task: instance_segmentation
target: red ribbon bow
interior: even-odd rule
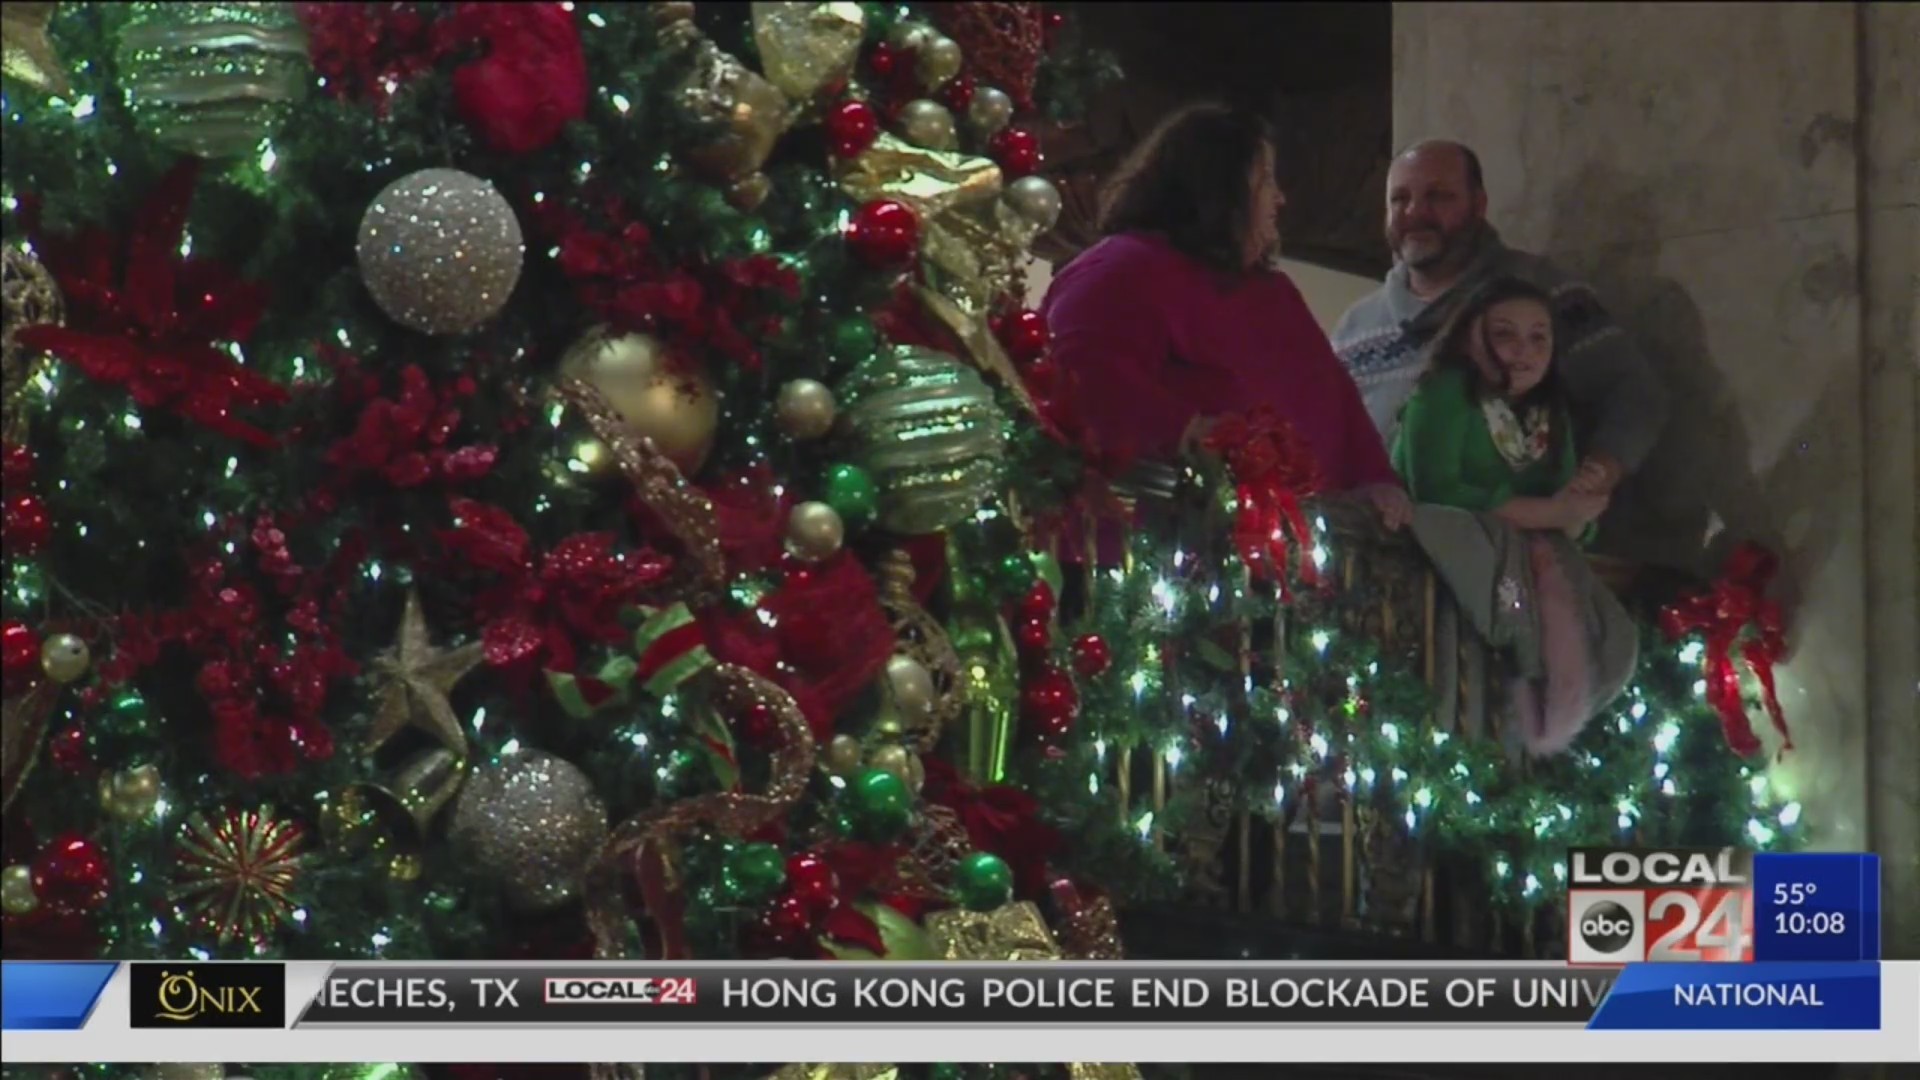
[[[1775,554],[1753,543],[1741,543],[1730,556],[1722,574],[1710,590],[1688,596],[1661,610],[1661,628],[1674,641],[1694,631],[1704,634],[1706,651],[1704,661],[1707,700],[1719,711],[1727,744],[1737,755],[1750,756],[1761,748],[1747,716],[1732,650],[1736,646],[1761,685],[1765,708],[1784,743],[1781,753],[1792,748],[1791,737],[1776,690],[1773,667],[1785,654],[1783,617],[1779,605],[1764,595],[1779,566]]]
[[[264,430],[232,417],[234,409],[284,402],[285,388],[243,367],[214,342],[245,342],[264,312],[267,292],[259,285],[242,281],[225,267],[179,255],[197,170],[197,159],[187,159],[170,171],[143,204],[121,259],[114,259],[114,238],[97,229],[76,238],[42,240],[47,266],[58,282],[72,313],[69,327],[45,325],[22,329],[17,338],[27,350],[49,353],[98,381],[122,385],[142,407],[168,409],[216,433],[265,448],[275,441]]]
[[[1247,415],[1234,414],[1219,419],[1205,437],[1202,446],[1223,456],[1235,479],[1238,508],[1233,529],[1233,541],[1253,575],[1277,582],[1283,599],[1290,599],[1287,570],[1292,567],[1308,586],[1317,583],[1317,572],[1311,558],[1303,556],[1294,565],[1287,536],[1304,549],[1311,538],[1299,500],[1317,491],[1323,482],[1317,462],[1304,438],[1269,408],[1262,407]]]

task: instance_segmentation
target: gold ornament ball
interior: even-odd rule
[[[917,796],[924,786],[925,778],[924,766],[919,754],[910,754],[908,758],[908,773],[904,778],[911,792]]]
[[[836,403],[831,390],[819,381],[802,378],[789,381],[782,386],[776,402],[776,421],[783,433],[796,440],[812,440],[827,435],[831,430],[836,416]]]
[[[49,678],[59,683],[70,683],[84,676],[90,665],[90,651],[85,641],[72,634],[63,633],[51,636],[44,642],[41,654],[42,669]]]
[[[146,764],[101,778],[100,789],[102,808],[110,816],[124,822],[134,822],[145,819],[153,810],[161,797],[162,785],[160,772],[154,765]]]
[[[977,88],[967,107],[967,119],[980,136],[991,136],[1010,124],[1015,112],[1015,107],[1010,95],[996,87],[982,86]]]
[[[958,147],[958,134],[953,115],[945,105],[926,99],[918,99],[905,104],[900,115],[901,130],[909,142],[926,149],[950,152]]]
[[[852,774],[861,767],[863,753],[860,741],[854,736],[846,734],[837,734],[829,742],[824,760],[829,772],[843,776]]]
[[[911,721],[918,721],[930,714],[935,702],[936,692],[931,674],[925,666],[911,656],[896,654],[887,661],[885,676],[895,704],[904,717]]]
[[[719,399],[705,373],[697,368],[680,369],[670,363],[663,346],[649,335],[634,333],[615,336],[596,328],[574,345],[562,360],[561,373],[592,385],[619,415],[628,431],[648,440],[686,475],[698,472],[712,449],[720,415]]]
[[[917,71],[923,84],[930,89],[937,89],[955,78],[960,72],[964,63],[964,56],[961,46],[950,38],[937,33],[926,36],[917,53]]]
[[[911,769],[909,763],[914,756],[903,746],[894,744],[880,747],[873,752],[869,759],[871,767],[892,774],[903,782],[910,784]]]
[[[890,32],[888,39],[889,44],[897,49],[917,53],[929,39],[938,33],[931,26],[923,22],[909,20],[897,23]]]
[[[9,865],[0,871],[0,909],[11,915],[25,915],[35,910],[39,903],[33,888],[31,869],[25,865]]]
[[[1026,221],[1041,231],[1049,230],[1057,223],[1062,209],[1062,198],[1060,192],[1049,180],[1039,176],[1027,176],[1016,181],[1006,188],[1005,198],[1008,204]]]
[[[786,532],[787,548],[799,559],[810,562],[819,562],[828,559],[840,550],[844,540],[844,524],[838,512],[824,502],[811,501],[795,505],[790,514]]]

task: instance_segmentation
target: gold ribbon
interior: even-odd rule
[[[898,1080],[898,1066],[878,1064],[789,1064],[766,1076],[765,1080]]]
[[[658,593],[696,608],[720,595],[728,579],[718,535],[718,523],[711,500],[647,439],[635,436],[594,385],[568,376],[557,383],[558,394],[582,413],[596,436],[608,449],[640,499],[660,518],[681,546],[672,575]]]
[[[20,2],[9,0],[0,9],[0,68],[4,74],[38,90],[58,96],[68,93],[69,85],[64,68],[49,37],[48,26],[58,4],[50,2]]]
[[[980,961],[1027,961],[1060,959],[1061,951],[1038,908],[1031,902],[1022,901],[1008,904],[989,912],[980,912],[958,909],[933,913],[926,917],[927,932],[941,959]]]
[[[757,706],[766,706],[773,714],[780,741],[766,790],[760,793],[726,792],[686,799],[640,813],[617,827],[589,876],[588,925],[595,942],[596,959],[621,959],[627,922],[624,912],[620,877],[623,866],[650,850],[670,865],[673,841],[705,828],[735,837],[747,834],[783,817],[804,793],[817,754],[810,729],[799,707],[785,691],[745,667],[719,663],[711,671],[714,706],[725,713],[737,715]]]

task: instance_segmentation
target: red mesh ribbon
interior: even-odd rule
[[[1784,741],[1781,753],[1792,748],[1791,736],[1777,694],[1773,668],[1785,653],[1783,618],[1779,605],[1764,595],[1778,568],[1777,556],[1756,544],[1743,543],[1731,554],[1720,577],[1710,590],[1686,597],[1661,610],[1661,628],[1673,640],[1698,631],[1705,639],[1704,663],[1707,700],[1719,713],[1728,747],[1743,757],[1756,753],[1761,746],[1748,719],[1733,654],[1736,646],[1763,689],[1763,703],[1774,727]]]
[[[1311,538],[1299,500],[1318,491],[1323,479],[1308,443],[1288,424],[1264,406],[1247,415],[1232,414],[1219,420],[1203,439],[1203,447],[1221,455],[1233,473],[1238,507],[1231,535],[1239,554],[1255,577],[1276,581],[1283,600],[1291,600],[1288,569],[1293,567],[1305,584],[1317,584],[1317,571],[1310,557],[1292,560],[1291,544],[1305,548]]]
[[[1046,45],[1045,18],[1041,4],[1014,2],[960,2],[929,5],[940,30],[961,46],[971,72],[980,81],[1006,91],[1021,111],[1031,110],[1039,64]]]

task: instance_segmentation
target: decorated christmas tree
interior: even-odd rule
[[[1343,806],[1433,853],[1472,858],[1502,911],[1534,914],[1555,898],[1564,848],[1579,841],[1787,842],[1799,808],[1772,797],[1748,732],[1734,649],[1768,672],[1780,632],[1751,573],[1648,631],[1641,681],[1565,756],[1522,767],[1497,743],[1440,729],[1418,658],[1351,614],[1376,602],[1346,549],[1372,543],[1289,465],[1284,433],[1237,420],[1196,460],[1111,480],[1078,450],[1071,394],[1050,365],[1044,322],[1021,304],[1024,250],[1059,214],[1037,138],[1105,69],[1036,4],[151,4],[9,4],[5,98],[5,955],[12,957],[957,957],[987,924],[1019,955],[1116,956],[1114,908],[1172,896],[1177,840],[1215,817],[1288,825]],[[1089,572],[1067,543],[1122,517],[1137,523],[1125,563]]]

